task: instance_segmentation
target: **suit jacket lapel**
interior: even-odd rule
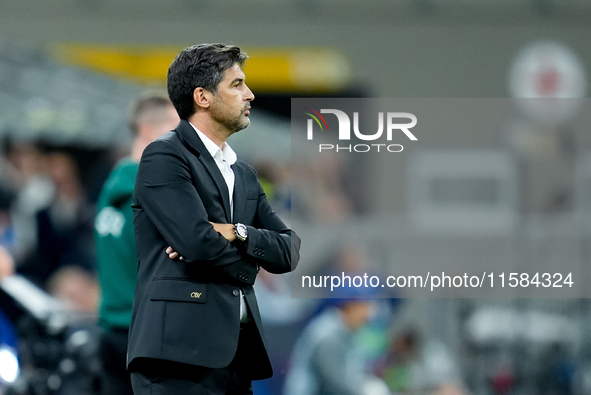
[[[243,217],[245,202],[246,204],[246,182],[243,170],[236,162],[235,164],[231,166],[234,172],[235,176],[235,180],[233,196],[233,208],[234,212],[233,221],[235,223],[241,222]]]
[[[182,120],[179,124],[176,129],[188,148],[195,154],[211,176],[221,196],[227,223],[231,222],[229,195],[227,185],[215,161],[206,148],[196,132],[189,122]]]

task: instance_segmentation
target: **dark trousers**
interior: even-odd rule
[[[131,367],[131,379],[134,395],[253,395],[252,383],[248,369],[248,355],[244,337],[245,329],[241,329],[241,333],[236,354],[229,366],[219,369],[215,369],[162,360],[146,359],[136,359]]]
[[[130,377],[130,375],[126,370],[126,358],[128,338],[128,329],[118,329],[102,333],[99,350],[102,367],[101,382],[101,395],[133,395]]]

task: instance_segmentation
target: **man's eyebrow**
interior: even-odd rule
[[[236,78],[229,84],[232,85],[237,82],[241,82],[245,80],[243,79],[245,78],[239,77]]]

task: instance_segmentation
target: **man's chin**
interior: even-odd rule
[[[239,124],[235,125],[233,134],[234,133],[236,133],[246,128],[250,125],[250,119],[246,118],[244,121]]]
[[[247,117],[245,117],[241,125],[239,126],[241,126],[240,130],[247,128],[250,124],[251,122],[249,118]]]

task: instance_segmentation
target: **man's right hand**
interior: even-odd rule
[[[213,226],[215,230],[230,242],[231,242],[235,239],[234,224],[223,224],[210,222]],[[184,257],[177,252],[170,246],[165,250],[168,255],[170,259],[177,259],[184,261]]]
[[[236,237],[234,230],[234,225],[232,224],[223,224],[210,222],[213,226],[215,230],[230,242],[234,241]]]
[[[230,242],[234,241],[236,238],[236,233],[234,233],[234,224],[220,224],[213,222],[209,223],[213,225],[213,229],[220,234],[227,240]],[[171,259],[179,259],[184,262],[185,258],[183,257],[170,246],[166,250],[167,255]]]

